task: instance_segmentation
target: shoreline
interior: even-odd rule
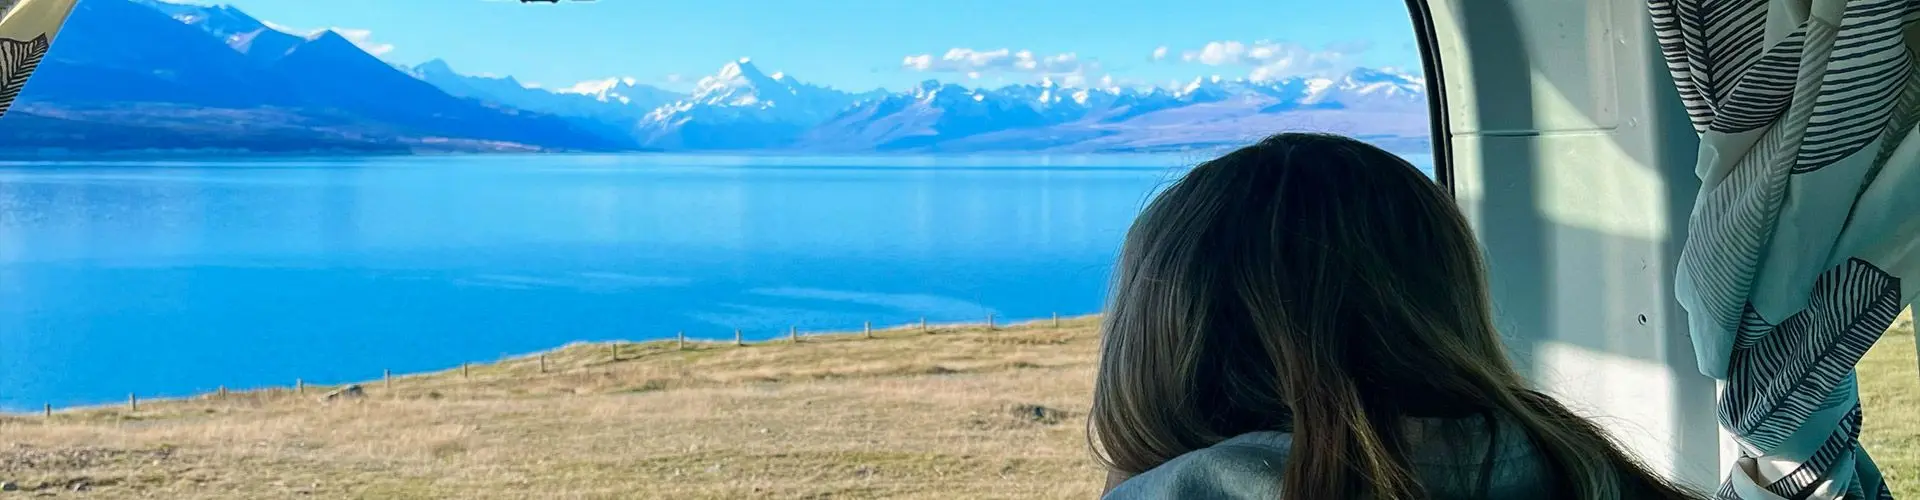
[[[484,369],[515,364],[538,363],[543,356],[558,355],[575,351],[599,351],[610,357],[617,352],[621,357],[611,362],[641,361],[646,355],[664,352],[717,348],[746,348],[792,344],[785,335],[756,340],[742,339],[737,345],[734,340],[685,337],[683,350],[680,339],[672,338],[646,340],[574,341],[541,351],[507,355],[491,361],[470,361],[452,367],[433,370],[390,374],[391,381],[460,375],[462,370]],[[1092,314],[995,323],[990,330],[985,322],[926,323],[923,331],[920,323],[886,327],[872,327],[873,338],[865,338],[865,332],[832,330],[819,332],[797,332],[800,342],[877,340],[960,332],[1031,330],[1055,321],[1055,329],[1092,320],[1099,316]],[[199,391],[183,396],[138,397],[138,392],[131,393],[138,406],[212,400],[224,393],[228,397],[260,393],[289,393],[318,395],[356,385],[364,388],[385,383],[380,377],[368,380],[331,383],[304,383],[300,389],[290,385],[268,385],[228,388],[224,386],[210,391]],[[128,407],[125,401],[63,406],[49,406],[21,409],[0,408],[0,424],[7,418],[32,418],[93,411],[116,411]]]
[[[738,157],[801,158],[813,157],[906,158],[940,157],[953,158],[1125,157],[1134,156],[1218,155],[1247,143],[1236,142],[1222,145],[1123,148],[1072,151],[993,149],[950,151],[794,149],[678,150],[648,148],[597,150],[575,149],[546,149],[416,148],[406,147],[354,149],[350,148],[266,150],[239,148],[205,148],[96,150],[53,148],[0,148],[0,162],[47,162],[108,160],[119,161],[152,159],[174,161],[194,160],[317,159],[400,157],[492,157],[503,156],[660,155]],[[1391,140],[1378,145],[1397,155],[1432,155],[1432,149],[1406,146],[1423,144],[1425,137],[1390,136]]]

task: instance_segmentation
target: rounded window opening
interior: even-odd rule
[[[439,478],[487,466],[527,471],[506,484],[561,495],[611,490],[733,497],[792,491],[870,495],[993,490],[1043,497],[1090,496],[1101,482],[1077,430],[1086,416],[1095,327],[1121,237],[1147,199],[1194,164],[1280,131],[1348,134],[1396,153],[1433,175],[1432,98],[1406,4],[1387,0],[1326,4],[1233,0],[1181,7],[1085,1],[1012,2],[508,1],[316,3],[238,0],[221,5],[169,0],[23,0],[74,5],[0,129],[0,428],[28,449],[29,477],[94,477],[73,488],[150,488],[89,465],[36,459],[82,448],[169,466],[179,455],[236,457],[234,463],[198,463],[243,496],[394,494],[419,486],[364,474],[400,463]],[[301,472],[326,479],[291,483],[267,467],[310,454]],[[446,491],[498,492],[501,478],[477,478]],[[114,434],[107,450],[72,436]],[[585,470],[591,482],[553,479]],[[42,417],[60,426],[15,426]]]

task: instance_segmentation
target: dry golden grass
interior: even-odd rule
[[[37,416],[0,417],[0,479],[17,482],[22,495],[232,499],[315,498],[954,498],[1085,498],[1095,495],[1101,473],[1090,461],[1081,428],[1092,384],[1095,335],[1091,319],[1071,319],[1058,328],[1020,325],[989,331],[979,327],[936,326],[930,336],[912,328],[877,331],[873,341],[845,335],[804,337],[801,343],[693,344],[680,351],[671,341],[621,345],[621,360],[613,362],[608,344],[574,345],[545,354],[550,371],[541,374],[537,356],[472,367],[466,379],[459,369],[364,384],[367,398],[327,404],[317,400],[330,387],[308,387],[301,396],[284,389],[141,403],[137,411],[108,407],[58,412],[48,422]]]
[[[1864,419],[1861,440],[1894,489],[1895,498],[1908,499],[1920,498],[1920,363],[1916,362],[1916,339],[1912,313],[1910,308],[1896,319],[1894,325],[1883,338],[1862,360],[1858,368]]]
[[[545,354],[549,370],[541,374],[538,356],[436,373],[394,378],[391,389],[378,381],[364,384],[367,398],[328,403],[318,400],[331,387],[309,387],[302,395],[283,389],[142,403],[136,412],[113,407],[70,410],[46,419],[35,416],[0,417],[0,477],[23,489],[0,497],[95,498],[699,498],[1089,498],[1097,493],[1099,473],[1081,437],[1096,358],[1093,319],[1064,320],[1061,328],[1032,323],[988,331],[980,327],[936,326],[931,336],[910,328],[877,331],[872,341],[849,335],[807,337],[800,343],[692,344],[682,351],[672,341],[623,345],[617,362],[607,344],[573,345]],[[1909,416],[1920,404],[1910,315],[1860,365],[1868,419],[1864,438],[1904,499],[1920,495],[1920,420]]]

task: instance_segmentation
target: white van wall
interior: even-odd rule
[[[1714,409],[1715,381],[1698,374],[1682,311],[1672,296],[1674,271],[1698,181],[1692,172],[1697,143],[1654,40],[1644,1],[1634,0],[1436,0],[1428,4],[1435,32],[1439,77],[1444,82],[1452,180],[1457,197],[1478,230],[1487,253],[1500,324],[1516,360],[1539,386],[1599,420],[1656,469],[1708,491],[1719,482],[1721,443]]]

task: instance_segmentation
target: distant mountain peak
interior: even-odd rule
[[[1347,73],[1348,77],[1358,80],[1389,80],[1402,78],[1400,74],[1394,72],[1389,68],[1371,68],[1359,67],[1353,69]]]
[[[455,72],[449,63],[440,58],[435,58],[417,65],[412,70],[424,73],[443,74],[455,74]]]
[[[223,37],[264,29],[271,29],[266,22],[260,20],[231,5],[208,5],[162,0],[133,0],[133,3],[156,10],[180,22],[198,27]]]
[[[344,51],[366,55],[364,51],[351,41],[335,31],[329,29],[317,32],[305,37],[307,43],[297,50],[318,50],[331,52]],[[368,55],[371,59],[374,56]]]
[[[1352,88],[1356,94],[1398,98],[1412,97],[1425,93],[1425,78],[1415,75],[1410,75],[1387,69],[1355,68],[1340,79],[1339,85]]]
[[[749,81],[756,80],[775,79],[768,76],[752,63],[750,58],[742,57],[736,61],[727,63],[712,78],[722,80],[745,80]]]
[[[211,6],[161,0],[130,0],[131,4],[152,9],[178,22],[198,29],[215,37],[230,48],[258,62],[270,62],[283,56],[304,41],[302,37],[289,33],[288,29],[254,17],[238,8],[228,5]]]
[[[1221,87],[1226,80],[1219,75],[1205,76],[1197,77],[1187,85],[1180,90],[1180,93],[1189,94],[1205,89]]]
[[[557,94],[581,95],[590,97],[601,102],[616,102],[623,105],[634,104],[634,98],[627,94],[638,94],[643,98],[643,102],[658,104],[664,92],[652,87],[642,85],[636,77],[627,76],[577,82],[573,86],[552,90]]]
[[[252,28],[266,27],[265,23],[238,9],[229,5],[217,5],[205,9],[206,16],[210,18],[217,16],[223,21],[233,23],[235,27]]]
[[[744,57],[724,65],[715,74],[700,79],[687,103],[661,109],[663,116],[690,109],[691,105],[772,108],[783,102],[790,106],[807,101],[809,109],[823,102],[852,101],[845,93],[828,88],[806,84],[781,72],[769,75],[748,58]],[[809,115],[823,111],[809,110]]]
[[[553,90],[559,93],[582,94],[593,94],[602,93],[617,88],[623,83],[631,85],[634,79],[630,78],[608,78],[596,80],[589,80],[578,82],[571,86]]]
[[[463,74],[454,69],[448,62],[440,58],[435,58],[412,67],[401,67],[402,70],[455,95],[463,97],[482,97],[476,94],[487,93],[471,88],[450,88],[448,87],[462,81],[485,82],[489,87],[500,86],[514,88],[529,89],[533,87],[518,80],[511,75],[499,76],[486,74],[474,75]],[[491,90],[497,92],[497,88]]]
[[[233,16],[235,19],[250,20],[256,22],[260,22],[258,19],[231,5],[225,4],[220,4],[209,7],[212,10],[227,15]]]
[[[788,143],[802,131],[835,116],[869,94],[855,95],[826,87],[807,84],[784,73],[767,74],[750,59],[744,57],[724,65],[713,75],[701,78],[690,96],[655,108],[645,116],[638,129],[644,141],[672,147],[735,149],[749,147],[767,147]],[[729,127],[746,127],[753,130],[740,129],[722,133],[715,132]]]
[[[324,40],[328,43],[340,42],[351,43],[351,41],[331,29],[327,29],[316,32],[305,37],[309,41],[319,42]]]

